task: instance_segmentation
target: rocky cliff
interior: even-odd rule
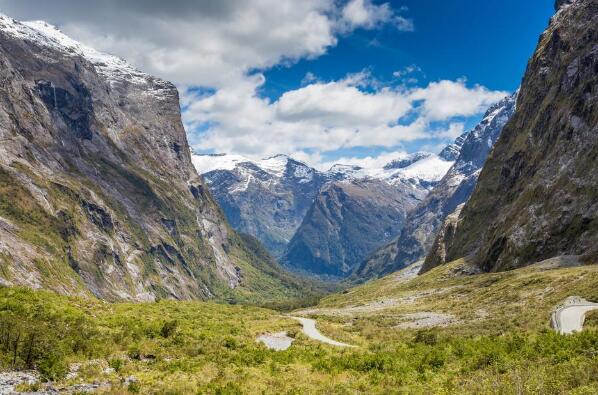
[[[426,269],[460,257],[471,256],[472,261],[485,271],[497,271],[515,268],[558,255],[581,255],[594,262],[598,257],[598,127],[598,1],[594,0],[556,1],[558,10],[540,39],[536,50],[529,62],[522,84],[515,114],[505,127],[495,147],[482,170],[475,190],[461,212],[450,240],[440,240],[445,256],[428,256]]]
[[[263,289],[266,282],[273,292],[285,292],[288,288],[276,274],[262,272],[250,263],[257,257],[228,226],[222,214],[194,169],[180,115],[178,92],[172,84],[138,71],[121,59],[95,51],[74,41],[44,22],[21,23],[0,14],[0,223],[0,280],[2,284],[49,288],[68,294],[91,294],[108,299],[153,300],[157,298],[202,299],[214,297],[252,298],[256,287]]]
[[[322,274],[329,273],[332,266],[336,274],[344,276],[348,266],[354,268],[354,259],[363,259],[364,249],[375,247],[395,236],[401,226],[404,213],[422,199],[452,165],[453,161],[430,153],[417,152],[412,154],[398,155],[396,159],[379,168],[365,168],[353,165],[336,164],[326,171],[319,171],[301,162],[284,155],[257,160],[229,154],[193,155],[193,163],[203,177],[234,228],[257,238],[274,254],[280,257],[288,267],[302,271],[317,271],[314,259],[322,263]],[[319,225],[328,231],[341,232],[341,228],[349,226],[349,220],[345,225],[343,216],[324,218],[336,210],[322,210],[318,205],[334,196],[330,203],[335,204],[341,202],[336,193],[330,191],[343,191],[344,201],[360,202],[349,209],[353,214],[364,219],[363,229],[370,227],[376,214],[382,219],[381,229],[371,229],[368,236],[363,238],[354,232],[348,232],[351,236],[342,243],[340,238],[319,230]],[[335,189],[326,188],[329,184],[343,181]],[[367,241],[368,237],[376,238],[376,242]],[[391,225],[393,218],[400,220]],[[321,260],[314,257],[321,253]],[[381,203],[375,203],[378,195]],[[363,191],[366,184],[369,191]],[[349,246],[356,246],[351,252]],[[397,217],[397,209],[402,214]]]
[[[403,226],[406,214],[425,198],[429,191],[442,177],[453,163],[430,153],[415,153],[390,162],[380,169],[365,169],[354,166],[335,165],[327,173],[338,180],[327,183],[318,194],[300,226],[290,242],[282,259],[283,264],[293,270],[319,275],[347,277],[367,255],[396,236]]]
[[[499,136],[504,126],[515,111],[517,92],[492,106],[487,110],[480,123],[470,131],[457,138],[455,142],[446,147],[439,156],[454,158],[455,162],[447,173],[418,206],[408,214],[399,236],[387,245],[374,252],[363,261],[352,276],[355,281],[361,281],[386,274],[400,269],[424,257],[432,245],[437,231],[447,215],[453,212],[457,206],[468,199],[474,188],[480,171],[493,145]]]
[[[280,256],[300,224],[312,203],[315,196],[325,182],[330,180],[329,176],[287,156],[281,155],[257,161],[233,155],[193,155],[193,161],[233,227],[238,231],[252,235],[260,240],[268,250],[276,256]]]

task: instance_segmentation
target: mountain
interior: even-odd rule
[[[347,277],[371,251],[387,242],[399,232],[404,223],[407,213],[423,200],[430,190],[454,163],[429,153],[416,153],[393,161],[378,169],[366,169],[355,166],[335,165],[327,173],[336,180],[328,183],[320,190],[313,203],[289,244],[281,260],[284,266],[292,270],[312,274],[337,277]]]
[[[409,213],[404,221],[405,225],[398,236],[393,241],[374,252],[361,263],[352,276],[354,280],[359,281],[396,271],[424,257],[432,245],[436,233],[446,216],[453,212],[457,206],[468,199],[474,188],[480,171],[493,145],[515,110],[517,97],[517,92],[489,108],[480,123],[470,131],[464,134],[441,152],[440,156],[450,159],[456,158],[454,164],[442,179],[417,207]]]
[[[192,165],[189,148],[181,121],[178,92],[172,84],[136,70],[121,59],[95,51],[69,38],[54,27],[43,22],[19,22],[0,14],[0,141],[0,282],[4,285],[23,285],[35,288],[47,288],[68,294],[91,294],[104,299],[154,300],[159,298],[204,299],[213,297],[240,300],[295,294],[300,290],[273,261],[263,258],[232,230]]]
[[[327,175],[289,157],[282,155],[255,161],[236,155],[200,155],[194,154],[192,159],[196,168],[210,188],[232,226],[239,231],[252,235],[257,238],[275,255],[280,256],[308,210],[316,193],[329,178]]]
[[[598,2],[594,0],[556,1],[557,12],[541,37],[536,50],[528,64],[518,98],[517,110],[506,126],[481,172],[475,191],[451,226],[450,237],[440,236],[436,243],[442,253],[429,254],[424,265],[423,271],[454,259],[467,256],[474,266],[486,271],[499,271],[521,267],[537,261],[559,255],[582,255],[585,260],[595,260],[598,255],[598,141]]]
[[[380,168],[365,168],[353,165],[336,164],[326,171],[320,171],[285,155],[279,155],[259,160],[250,159],[239,155],[221,154],[192,154],[192,160],[197,170],[202,176],[233,227],[238,231],[249,234],[257,238],[276,256],[281,257],[306,216],[319,193],[326,184],[339,181],[360,183],[355,190],[363,187],[362,180],[369,180],[368,201],[373,199],[378,188],[381,195],[390,193],[389,184],[400,193],[412,194],[419,200],[448,169],[452,163],[431,153],[420,152],[402,156]],[[394,206],[389,208],[389,215],[393,216],[397,202],[402,201],[402,197],[396,197]],[[401,226],[398,224],[392,226],[393,233]]]

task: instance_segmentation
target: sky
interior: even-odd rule
[[[518,87],[527,63],[553,11],[553,0],[513,0],[491,1],[467,0],[171,0],[57,0],[41,2],[37,0],[0,0],[0,12],[21,20],[44,20],[56,26],[71,37],[100,50],[121,56],[138,68],[174,82],[180,90],[183,119],[192,149],[200,153],[232,153],[257,159],[283,153],[323,169],[336,162],[358,164],[379,165],[407,152],[423,150],[435,152],[477,123],[487,108]]]

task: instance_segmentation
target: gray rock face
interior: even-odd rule
[[[318,274],[344,276],[348,267],[353,268],[355,259],[362,259],[367,252],[363,250],[378,246],[398,232],[405,212],[422,199],[454,163],[431,153],[417,152],[397,159],[378,169],[366,169],[358,166],[337,164],[324,173],[283,155],[260,160],[253,160],[235,155],[193,155],[193,161],[235,229],[256,237],[286,264],[290,269]],[[321,210],[317,202],[327,202],[330,198],[330,204],[340,203],[338,194],[332,191],[342,191],[343,202],[360,202],[349,206],[349,211],[365,221],[362,229],[371,227],[372,215],[383,217],[381,229],[372,230],[365,238],[348,229],[350,215],[321,219],[337,210]],[[345,236],[315,235],[325,229]],[[339,189],[329,189],[327,185],[341,181]],[[315,268],[322,263],[321,273]],[[364,193],[364,184],[370,189]],[[373,245],[370,236],[377,239]],[[397,209],[403,214],[397,217]],[[391,224],[393,218],[399,221]],[[374,202],[379,196],[380,202]]]
[[[554,7],[557,12],[562,6],[570,4],[574,2],[576,0],[556,0],[554,4]]]
[[[454,142],[446,146],[441,152],[439,156],[447,160],[456,161],[459,156],[462,147],[469,133],[467,132],[456,138]]]
[[[315,195],[325,182],[330,180],[329,175],[318,171],[300,162],[286,156],[280,155],[260,161],[252,161],[241,159],[230,169],[215,169],[204,173],[203,177],[233,227],[238,231],[249,234],[257,238],[275,255],[280,256],[311,205]],[[201,172],[200,162],[206,159],[196,155],[194,161]],[[224,157],[210,156],[216,160],[224,160]]]
[[[400,230],[407,212],[413,208],[428,192],[424,189],[413,189],[404,185],[391,185],[381,180],[370,179],[347,181],[337,181],[326,184],[319,193],[289,245],[282,259],[283,264],[293,270],[312,274],[339,277],[344,277],[351,273],[355,267],[367,254],[393,237]]]
[[[77,43],[43,22],[21,23],[0,14],[0,181],[0,276],[2,284],[49,288],[68,294],[92,294],[105,299],[151,300],[161,297],[187,299],[217,297],[217,289],[244,287],[242,262],[232,256],[248,252],[238,237],[230,228],[192,165],[185,133],[181,122],[178,93],[172,84],[137,71],[121,59],[101,53]]]
[[[360,265],[352,276],[354,280],[359,281],[383,275],[400,269],[424,257],[431,246],[437,231],[447,215],[454,211],[457,206],[467,200],[474,189],[479,173],[489,152],[504,126],[515,110],[517,92],[494,105],[487,111],[482,120],[474,129],[458,138],[455,143],[446,147],[440,155],[450,158],[456,156],[456,161],[443,178],[417,207],[406,216],[405,225],[397,238],[388,245],[375,252]]]
[[[585,259],[595,262],[598,257],[598,103],[598,2],[594,0],[578,0],[560,10],[552,19],[527,67],[518,99],[517,110],[502,132],[501,136],[481,172],[476,189],[460,214],[455,234],[450,240],[441,241],[446,247],[445,257],[429,258],[435,265],[472,254],[474,263],[485,271],[497,271],[520,267],[558,255],[583,255]]]
[[[439,265],[446,260],[447,252],[447,246],[450,245],[457,230],[459,216],[464,205],[462,202],[451,214],[449,214],[445,219],[436,234],[435,240],[421,267],[420,271],[424,272]]]

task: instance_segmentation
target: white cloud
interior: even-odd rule
[[[460,116],[471,116],[482,112],[494,103],[506,96],[508,92],[496,91],[491,91],[481,85],[476,85],[472,88],[467,88],[465,79],[461,79],[456,81],[445,80],[431,83],[425,88],[420,88],[413,91],[410,96],[412,100],[423,100],[422,109],[424,116],[430,120],[442,120],[453,117]]]
[[[394,24],[397,29],[404,31],[414,31],[414,26],[411,20],[396,14],[387,2],[380,5],[375,5],[369,0],[350,0],[344,7],[341,13],[342,17],[340,23],[342,28],[351,30],[357,28],[372,29],[383,24],[389,23]],[[399,11],[405,11],[402,7]]]
[[[437,138],[454,140],[465,132],[464,123],[460,122],[453,122],[455,123],[450,123],[447,129],[434,133],[434,136]]]
[[[394,22],[398,30],[409,32],[411,32],[415,30],[414,24],[412,20],[404,17],[402,16],[397,16],[394,18]]]
[[[284,93],[275,104],[277,115],[281,120],[292,121],[316,122],[325,129],[337,127],[373,127],[383,124],[390,124],[408,112],[411,108],[410,104],[406,98],[388,89],[373,93],[367,93],[345,82],[332,82],[328,83],[315,83],[302,88]]]
[[[311,72],[307,72],[301,82],[301,84],[302,86],[307,85],[314,82],[318,81],[318,80],[317,76],[313,73]]]
[[[223,88],[210,96],[197,96],[187,91],[184,102],[190,103],[185,115],[189,131],[197,129],[198,125],[210,124],[210,128],[191,143],[198,149],[241,154],[257,158],[285,152],[318,167],[323,153],[345,148],[364,147],[381,147],[392,148],[409,141],[437,139],[453,139],[463,132],[463,124],[453,118],[483,112],[489,105],[505,96],[505,92],[494,92],[478,86],[467,87],[465,81],[439,81],[418,89],[389,88],[371,89],[368,73],[355,73],[339,81],[325,82],[317,81],[295,90],[284,93],[278,100],[273,102],[257,96],[256,91],[263,81],[262,75],[253,76],[253,80],[237,86]],[[458,104],[449,110],[441,99],[456,93],[455,100],[465,104],[461,109]],[[439,120],[447,124],[443,129],[433,125]]]
[[[418,66],[413,64],[408,66],[407,66],[400,70],[393,72],[393,76],[397,78],[401,78],[413,73],[417,72],[421,72],[421,68]]]
[[[318,164],[318,170],[327,170],[335,164],[344,164],[357,166],[368,169],[373,169],[380,168],[394,160],[407,156],[408,153],[404,151],[392,151],[390,152],[384,152],[374,156],[358,157],[354,156],[348,157],[347,156],[336,159],[332,161],[320,161]]]

